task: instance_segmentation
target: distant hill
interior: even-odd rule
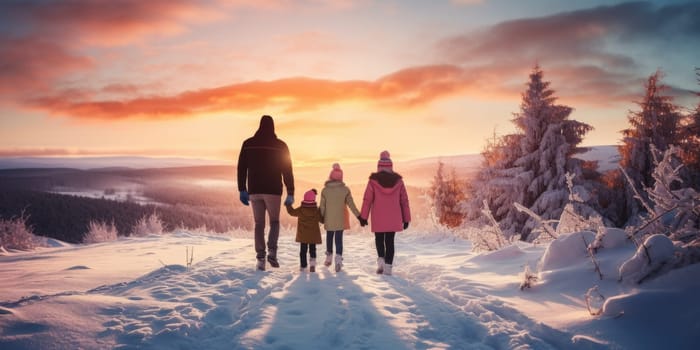
[[[588,161],[598,161],[598,171],[602,173],[611,170],[616,169],[620,161],[620,156],[617,145],[604,145],[602,146],[596,146],[586,147],[589,149],[584,153],[576,155],[576,158],[582,159]]]
[[[226,165],[224,161],[191,158],[185,158],[169,157],[165,158],[157,157],[149,157],[117,156],[115,157],[16,157],[0,158],[0,169],[35,168],[69,168],[78,169],[115,168],[154,168],[177,167],[211,165]]]
[[[0,158],[0,177],[4,180],[25,183],[41,184],[42,189],[53,186],[62,186],[75,187],[79,185],[101,188],[115,184],[139,182],[144,180],[185,179],[209,179],[225,181],[232,185],[236,178],[236,168],[232,163],[200,159],[175,158],[131,157],[90,157],[88,158]],[[394,169],[404,177],[409,185],[419,187],[428,187],[437,170],[438,163],[442,162],[448,172],[454,169],[460,178],[468,179],[475,175],[481,165],[482,157],[479,153],[453,156],[433,157],[404,161],[394,161]],[[603,172],[616,168],[619,161],[617,146],[610,145],[588,147],[586,152],[575,156],[581,159],[598,162],[599,171]],[[295,167],[294,171],[297,188],[320,187],[327,178],[330,169],[330,165],[323,167]],[[376,171],[376,161],[361,163],[342,164],[345,182],[352,185],[365,184],[370,173]]]
[[[0,169],[0,217],[16,217],[26,210],[31,219],[30,223],[43,235],[75,242],[81,241],[89,220],[118,221],[123,224],[119,232],[125,234],[142,215],[156,210],[170,228],[182,225],[195,228],[202,226],[222,232],[234,227],[246,227],[250,225],[250,208],[239,203],[236,182],[236,168],[234,164],[216,165],[191,165],[200,161],[183,159],[159,159],[140,157],[69,159],[39,159],[37,163],[0,160],[3,165],[15,164],[18,168]],[[480,154],[435,157],[404,161],[394,161],[394,169],[404,177],[414,220],[428,220],[431,210],[427,190],[437,170],[439,162],[444,163],[446,172],[455,171],[461,180],[468,181],[477,173],[483,159]],[[359,163],[343,164],[344,179],[351,189],[356,204],[360,206],[369,174],[376,171],[376,161]],[[300,202],[303,193],[311,188],[322,189],[330,171],[330,164],[326,167],[295,167],[296,204]],[[596,146],[577,157],[587,160],[599,162],[599,168],[603,171],[615,168],[619,160],[616,146]],[[282,219],[284,225],[294,224],[293,218],[284,215]],[[180,162],[186,163],[180,166],[169,166]]]

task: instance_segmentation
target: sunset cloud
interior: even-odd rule
[[[47,91],[54,87],[50,84],[53,80],[74,72],[92,67],[93,63],[91,59],[72,54],[53,42],[37,38],[17,39],[0,35],[0,94],[16,93],[26,91]]]
[[[316,109],[321,106],[344,102],[359,101],[370,103],[379,103],[395,108],[408,107],[427,103],[439,97],[452,94],[471,85],[471,80],[467,79],[462,69],[456,66],[441,65],[416,67],[395,72],[375,81],[341,81],[307,78],[290,78],[271,81],[256,81],[186,92],[172,96],[143,97],[125,100],[103,100],[97,101],[82,98],[91,94],[78,91],[33,99],[28,102],[32,107],[48,111],[53,114],[83,119],[125,119],[129,118],[162,119],[189,117],[204,113],[231,111],[240,111],[244,112],[273,107],[278,107],[290,111],[303,111]]]
[[[140,41],[151,36],[160,36],[183,32],[187,23],[210,20],[218,16],[214,10],[196,2],[184,1],[156,0],[151,1],[129,0],[110,2],[79,0],[63,1],[0,1],[0,68],[0,93],[11,95],[25,95],[29,92],[35,94],[49,88],[59,80],[73,73],[94,68],[96,63],[79,49],[82,45],[101,46],[123,45]]]
[[[643,2],[606,1],[607,6],[586,8],[583,3],[535,1],[512,2],[474,0],[422,1],[329,0],[128,0],[111,1],[75,0],[0,0],[0,156],[26,155],[66,157],[110,155],[203,155],[235,159],[235,148],[255,130],[260,114],[273,114],[285,140],[294,146],[296,160],[375,158],[377,149],[391,148],[397,158],[480,151],[487,136],[509,127],[532,69],[538,63],[562,104],[576,108],[576,118],[595,127],[585,140],[591,144],[618,143],[628,112],[643,95],[645,79],[660,68],[669,93],[681,107],[697,107],[695,70],[700,42],[700,2],[654,0]]]
[[[505,82],[513,76],[513,66],[530,67],[537,63],[541,65],[549,78],[567,83],[553,86],[562,95],[574,98],[579,101],[596,105],[630,101],[631,97],[638,94],[641,86],[640,71],[643,59],[635,55],[635,45],[641,42],[661,49],[668,40],[679,40],[689,47],[700,47],[700,21],[700,2],[657,7],[649,3],[636,2],[574,11],[549,16],[508,21],[441,41],[438,48],[451,63],[464,65],[466,70],[488,68],[501,77],[493,80]],[[643,72],[643,76],[654,72]],[[620,47],[626,48],[623,53]],[[690,73],[693,67],[688,67]]]
[[[370,80],[344,80],[297,76],[268,80],[253,80],[178,92],[158,93],[157,83],[149,82],[150,88],[144,88],[143,82],[120,82],[98,87],[51,88],[51,83],[76,71],[91,68],[95,62],[70,50],[75,41],[95,45],[115,45],[186,30],[187,23],[217,19],[214,8],[220,6],[278,11],[294,5],[287,1],[249,1],[235,0],[204,3],[184,1],[123,1],[117,5],[74,0],[48,3],[31,2],[0,5],[1,18],[15,25],[12,32],[0,38],[0,64],[10,68],[0,71],[0,91],[26,91],[21,100],[25,106],[51,114],[79,119],[106,120],[131,119],[163,120],[195,117],[207,113],[246,112],[263,109],[278,109],[290,112],[314,111],[324,106],[348,102],[357,102],[390,110],[423,106],[442,98],[459,94],[481,98],[518,98],[531,67],[540,64],[560,96],[571,102],[600,106],[628,103],[638,95],[647,72],[640,75],[641,59],[634,55],[634,50],[610,49],[643,41],[657,44],[669,40],[686,40],[690,44],[700,45],[700,27],[695,19],[700,15],[700,3],[691,3],[658,7],[648,3],[628,3],[503,22],[439,41],[435,52],[445,63],[407,67]],[[323,31],[307,30],[276,37],[282,50],[291,53],[333,50],[341,45],[334,36]],[[325,7],[346,8],[346,1],[311,1]],[[36,39],[40,35],[58,39],[56,42]],[[683,94],[688,90],[671,87],[671,91]]]
[[[123,45],[137,41],[149,36],[174,34],[184,31],[187,23],[207,21],[220,17],[211,6],[198,2],[179,0],[154,0],[148,1],[130,0],[112,1],[70,0],[66,1],[37,1],[3,2],[0,6],[0,18],[14,29],[13,34],[18,37],[40,37],[61,42],[67,45],[84,44],[103,46]]]

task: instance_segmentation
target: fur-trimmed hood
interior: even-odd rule
[[[395,186],[402,177],[399,173],[382,171],[380,172],[372,173],[369,178],[371,180],[375,180],[381,187],[386,188],[391,188]]]

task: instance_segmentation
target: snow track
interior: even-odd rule
[[[179,264],[162,265],[151,272],[126,282],[107,283],[84,292],[64,291],[43,295],[34,295],[0,303],[0,349],[55,348],[182,349],[291,349],[314,348],[353,349],[546,349],[573,348],[572,336],[531,320],[486,292],[482,285],[459,276],[457,266],[451,269],[441,264],[427,264],[416,256],[449,257],[451,252],[432,252],[429,246],[398,244],[394,276],[375,275],[374,267],[375,256],[372,237],[364,233],[345,236],[345,270],[336,274],[332,268],[318,267],[316,273],[300,272],[298,268],[298,247],[291,236],[282,236],[279,250],[282,267],[263,272],[254,270],[252,240],[232,240],[231,249],[219,250],[199,260],[189,268]],[[70,274],[89,273],[91,261],[72,261],[79,269],[61,269]],[[146,250],[153,249],[152,241],[141,249],[137,243],[128,242],[134,256],[147,256]],[[182,245],[176,237],[160,238],[163,245]],[[188,236],[190,244],[209,244]],[[323,254],[324,246],[319,246],[319,255]],[[216,244],[228,244],[219,240]]]

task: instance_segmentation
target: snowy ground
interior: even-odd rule
[[[301,273],[298,269],[298,247],[289,233],[280,237],[280,268],[261,272],[254,270],[252,238],[209,237],[183,232],[172,235],[122,239],[115,242],[90,245],[64,245],[23,253],[4,253],[0,258],[0,349],[142,349],[494,349],[692,349],[700,340],[700,307],[696,299],[700,284],[700,266],[679,269],[639,287],[618,283],[616,266],[634,253],[634,247],[621,247],[599,253],[605,279],[600,282],[587,257],[574,252],[550,261],[551,270],[542,272],[540,283],[524,291],[518,290],[524,265],[535,267],[547,247],[522,244],[489,254],[474,254],[468,241],[453,238],[450,234],[411,231],[397,235],[397,253],[393,277],[374,274],[375,254],[371,232],[348,234],[345,238],[345,270],[339,274],[321,266],[316,273]],[[599,285],[602,294],[610,297],[604,315],[592,318],[586,309],[584,295],[592,285]],[[184,251],[194,247],[194,262],[188,269]]]

